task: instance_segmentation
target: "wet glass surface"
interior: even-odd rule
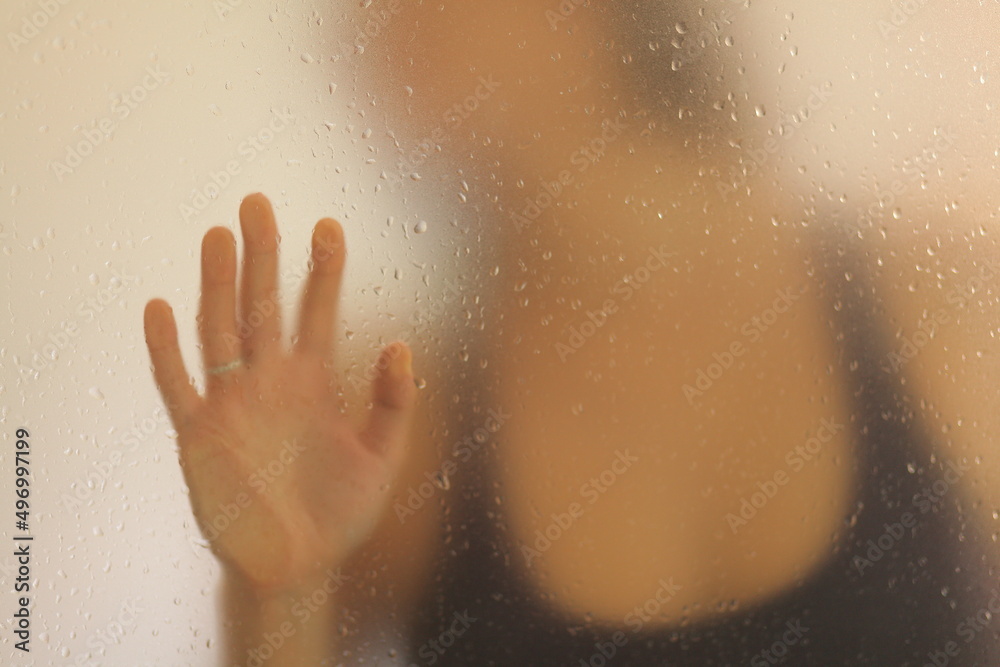
[[[282,5],[237,0],[162,6],[17,0],[3,11],[6,84],[0,109],[0,228],[8,317],[2,340],[0,488],[8,519],[0,528],[4,664],[133,665],[306,664],[451,665],[847,664],[991,665],[1000,660],[996,567],[1000,487],[996,454],[999,250],[996,246],[997,78],[995,3],[891,2],[483,2],[380,0]],[[184,378],[205,398],[197,435],[177,418],[195,414],[195,393],[173,392],[189,406],[170,406],[154,380],[147,335],[164,323],[146,304],[160,298],[172,308]],[[298,365],[268,366],[260,340],[277,330],[285,350],[316,349]],[[203,267],[209,280],[231,281],[245,301],[201,299]],[[340,291],[323,282],[347,248]],[[280,603],[261,592],[264,579],[287,594]],[[231,306],[229,338],[213,328]],[[312,307],[299,300],[313,276]]]

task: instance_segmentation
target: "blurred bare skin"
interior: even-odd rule
[[[666,576],[683,588],[657,621],[666,624],[718,614],[720,602],[753,603],[796,584],[826,557],[853,495],[850,428],[839,430],[754,518],[734,533],[725,518],[779,470],[788,471],[787,454],[816,434],[824,418],[846,427],[849,416],[826,313],[808,272],[804,243],[793,227],[771,225],[777,206],[758,189],[755,197],[722,202],[710,177],[694,185],[688,167],[695,156],[680,137],[649,128],[636,101],[617,82],[616,51],[608,49],[604,14],[582,6],[554,32],[544,14],[547,4],[442,2],[406,6],[391,34],[374,45],[373,60],[385,62],[388,94],[416,139],[430,135],[444,109],[473,91],[480,76],[490,76],[502,86],[449,137],[449,153],[496,175],[491,194],[500,193],[500,209],[520,211],[539,183],[569,168],[578,186],[519,233],[505,212],[497,215],[498,245],[509,250],[496,325],[497,406],[517,406],[502,439],[502,509],[517,535],[512,556],[532,572],[537,586],[571,614],[616,622],[649,598]],[[579,486],[613,464],[616,450],[628,449],[639,461],[572,526],[528,567],[518,546],[535,544],[535,532],[580,499]],[[737,340],[748,344],[738,363],[692,403],[681,389]],[[626,129],[582,174],[567,160],[581,142],[602,134],[602,119],[622,117]],[[575,353],[559,355],[556,345],[611,296],[618,307],[605,326]],[[627,299],[608,290],[662,245],[675,256]],[[807,291],[755,342],[740,334],[740,326],[772,305],[779,291]],[[429,562],[423,558],[405,567],[413,552],[399,552],[400,562],[386,570],[411,581],[425,581]],[[398,488],[404,491],[442,463],[414,457]],[[433,532],[440,523],[430,503],[407,522]],[[392,538],[385,537],[365,553],[384,559]],[[413,443],[415,452],[433,450],[436,443]],[[438,543],[433,537],[413,543],[434,550]],[[396,517],[385,518],[385,532],[396,531]]]

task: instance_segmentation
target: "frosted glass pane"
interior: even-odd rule
[[[0,232],[7,311],[0,351],[0,498],[8,514],[0,529],[0,662],[21,665],[555,665],[747,664],[986,665],[1000,661],[997,572],[1000,498],[998,375],[997,123],[996,4],[916,2],[484,2],[393,0],[280,4],[241,0],[155,5],[115,1],[15,0],[0,11],[6,50],[0,108]]]

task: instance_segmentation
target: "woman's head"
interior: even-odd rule
[[[502,3],[450,0],[409,4],[396,0],[376,0],[364,12],[382,12],[389,19],[384,36],[375,46],[379,78],[388,84],[385,93],[411,116],[433,122],[453,100],[465,98],[480,76],[492,77],[504,87],[502,104],[484,105],[469,122],[471,127],[532,134],[543,130],[547,122],[564,114],[602,114],[601,107],[637,105],[660,115],[664,123],[678,123],[694,131],[706,130],[723,114],[710,106],[709,98],[719,84],[717,73],[729,15],[721,5],[718,11],[699,9],[690,2],[649,3],[642,0],[629,0],[610,4],[569,0],[512,0]],[[510,140],[524,143],[524,135]]]

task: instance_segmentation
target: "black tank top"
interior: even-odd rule
[[[816,277],[834,323],[840,365],[847,371],[853,419],[845,426],[856,434],[857,475],[855,501],[844,521],[826,563],[789,590],[762,603],[725,612],[711,620],[675,627],[613,626],[567,617],[546,602],[519,567],[520,549],[505,529],[505,520],[495,499],[495,462],[486,458],[469,463],[479,467],[450,493],[458,493],[445,516],[443,552],[430,590],[413,627],[408,665],[546,667],[556,666],[745,665],[760,667],[772,665],[1000,666],[1000,616],[984,623],[990,606],[1000,612],[1000,598],[986,559],[988,538],[963,507],[962,491],[952,483],[971,463],[936,457],[933,439],[915,419],[901,374],[885,372],[891,346],[884,318],[875,318],[878,309],[860,245],[851,249],[842,235],[820,241]],[[491,405],[490,397],[468,386],[472,404]]]

